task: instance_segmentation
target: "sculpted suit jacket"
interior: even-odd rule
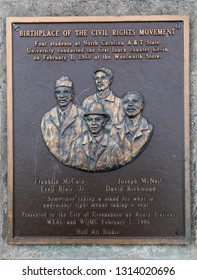
[[[63,122],[60,124],[58,113],[58,108],[57,106],[53,108],[43,116],[41,124],[41,129],[42,133],[45,143],[49,149],[52,154],[65,164],[67,164],[69,157],[71,143],[82,133],[83,129],[83,110],[79,107],[73,104],[70,111]]]
[[[153,125],[147,122],[145,118],[141,116],[140,120],[139,125],[136,130],[132,133],[131,133],[126,124],[126,123],[125,119],[122,124],[116,126],[118,136],[118,140],[121,145],[124,156],[125,163],[129,162],[145,149],[146,146],[150,140],[153,132]]]
[[[88,171],[105,171],[117,168],[121,165],[123,165],[123,156],[122,152],[120,148],[113,138],[105,132],[103,134],[102,140],[99,142],[97,150],[95,154],[92,153],[90,139],[88,130],[83,135],[73,142],[71,149],[70,165],[77,168]]]

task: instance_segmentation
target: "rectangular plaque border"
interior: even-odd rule
[[[7,73],[7,135],[8,175],[7,179],[8,193],[7,222],[8,223],[7,238],[8,244],[77,244],[104,244],[108,245],[113,244],[133,244],[138,245],[147,244],[175,244],[173,245],[190,244],[191,217],[190,198],[190,132],[189,128],[190,124],[189,113],[189,16],[161,15],[149,15],[147,16],[97,16],[93,17],[89,16],[85,17],[16,17],[8,17],[6,20],[6,39]],[[145,22],[161,21],[181,21],[184,25],[184,36],[183,40],[184,44],[184,125],[184,151],[185,173],[185,237],[179,237],[175,238],[170,236],[165,238],[152,237],[112,238],[95,238],[51,237],[27,237],[15,238],[13,234],[13,193],[14,189],[13,182],[13,148],[13,103],[12,62],[12,24],[17,23],[68,23],[101,22],[124,22],[126,21],[130,22],[133,21]]]

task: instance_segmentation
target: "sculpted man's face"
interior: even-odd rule
[[[104,91],[108,89],[110,84],[110,81],[106,73],[102,72],[103,71],[98,71],[97,73],[96,71],[95,77],[95,81],[97,90],[100,91]]]
[[[142,102],[140,98],[135,94],[128,94],[130,95],[126,95],[123,99],[123,105],[125,112],[126,113],[128,117],[134,117],[141,113],[142,109]]]
[[[92,134],[98,134],[102,131],[104,127],[106,122],[105,117],[101,115],[96,115],[96,114],[94,115],[90,115],[86,117],[86,120],[88,128]]]
[[[57,87],[55,90],[55,96],[59,105],[62,110],[66,108],[71,101],[72,103],[73,97],[74,99],[74,94],[72,89],[68,87]]]

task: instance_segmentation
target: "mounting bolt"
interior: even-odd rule
[[[13,27],[14,31],[18,32],[20,28],[19,27],[18,25],[14,24],[13,23]]]
[[[179,23],[176,23],[175,27],[176,29],[180,29],[181,27],[181,23],[177,22]]]

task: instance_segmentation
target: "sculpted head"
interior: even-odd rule
[[[99,92],[101,92],[99,91],[103,92],[110,88],[109,87],[113,80],[113,73],[110,69],[104,68],[99,68],[94,72],[93,76],[95,80],[96,87]]]
[[[55,96],[58,103],[58,104],[62,110],[66,109],[67,106],[71,103],[74,98],[74,94],[73,83],[70,79],[70,78],[66,76],[62,76],[56,81],[55,90]]]
[[[125,112],[128,117],[135,117],[142,113],[141,112],[144,108],[144,98],[142,94],[140,92],[136,91],[129,91],[125,92],[122,98],[123,106]]]
[[[86,120],[87,126],[91,134],[96,135],[100,133],[102,131],[110,117],[104,110],[102,104],[96,102],[92,104],[84,115],[84,119]]]

